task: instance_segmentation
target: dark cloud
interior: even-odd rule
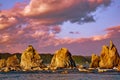
[[[68,33],[73,34],[80,34],[80,32],[76,31],[77,32],[71,31]]]

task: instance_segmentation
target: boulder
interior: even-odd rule
[[[111,69],[117,66],[118,66],[119,61],[119,57],[120,59],[116,46],[112,43],[114,42],[110,41],[110,46],[109,47],[105,45],[102,47],[101,55],[100,56],[100,60],[99,67],[102,68]]]
[[[36,69],[40,69],[40,68],[42,65],[42,60],[40,56],[36,50],[34,49],[32,45],[29,45],[27,49],[23,52],[21,56],[21,60],[20,65],[23,70],[34,70],[34,67],[36,71]]]
[[[75,63],[71,56],[71,54],[68,50],[67,48],[61,48],[60,50],[56,51],[51,61],[50,67],[53,68],[71,68],[76,67]]]
[[[94,54],[92,54],[91,63],[90,64],[90,68],[95,68],[99,67],[99,65],[100,57]]]

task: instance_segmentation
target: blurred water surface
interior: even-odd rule
[[[10,72],[6,73],[4,72],[0,72],[0,80],[120,80],[120,73],[118,72],[112,72],[98,73],[89,73],[77,72],[65,74],[58,73],[54,73],[46,72],[48,73],[42,72]]]

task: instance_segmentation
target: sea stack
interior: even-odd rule
[[[99,67],[99,65],[100,57],[98,55],[94,54],[92,54],[91,62],[90,67],[91,68],[95,68]]]
[[[42,68],[40,68],[42,65],[42,60],[40,56],[36,50],[34,49],[32,45],[29,45],[27,49],[22,53],[21,57],[21,61],[20,65],[22,69],[26,71],[27,70],[39,70]]]
[[[117,67],[119,63],[119,57],[120,59],[116,46],[112,43],[114,42],[110,41],[110,46],[109,47],[105,45],[102,47],[101,55],[100,56],[100,60],[99,67],[101,68],[112,69],[113,67]]]
[[[51,68],[71,68],[76,67],[74,60],[72,58],[71,54],[68,50],[67,48],[61,48],[60,50],[56,51],[51,61],[51,66],[50,64]]]
[[[110,39],[110,46],[109,47],[105,45],[102,47],[102,50],[100,55],[100,59],[98,59],[99,57],[95,55],[92,55],[91,63],[90,67],[95,68],[100,67],[98,68],[107,69],[113,69],[113,68],[118,66],[119,65],[119,61],[120,59],[119,54],[116,47]]]

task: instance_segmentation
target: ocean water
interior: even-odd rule
[[[6,73],[4,72],[0,72],[0,80],[120,80],[120,73],[118,72],[112,72],[98,73],[90,73],[76,72],[64,74],[58,72],[56,73],[52,72],[54,73],[48,72],[44,72],[39,71],[35,72],[10,72]]]

